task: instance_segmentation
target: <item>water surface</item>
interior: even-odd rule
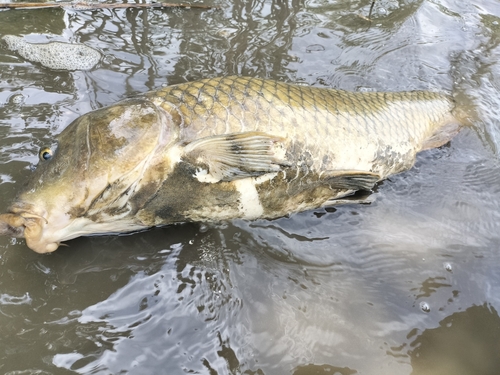
[[[4,49],[0,49],[0,210],[4,211],[36,163],[38,150],[78,116],[134,94],[185,81],[229,74],[239,74],[340,89],[390,91],[423,89],[452,92],[458,104],[468,116],[471,124],[446,146],[422,153],[413,169],[381,183],[370,197],[370,205],[349,205],[306,212],[277,220],[237,221],[218,226],[190,224],[159,228],[130,236],[78,238],[47,257],[31,252],[22,240],[0,238],[0,372],[7,374],[186,374],[398,374],[497,374],[500,367],[500,271],[500,165],[499,161],[500,109],[500,6],[496,0],[377,0],[371,21],[366,20],[371,1],[276,0],[220,1],[220,10],[173,9],[76,11],[60,10],[0,11],[0,34],[28,35],[31,41],[63,40],[84,43],[104,53],[103,61],[91,71],[53,71],[27,61]]]

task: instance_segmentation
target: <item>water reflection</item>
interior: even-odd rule
[[[64,367],[82,373],[88,373],[97,370],[118,374],[122,370],[152,373],[157,371],[157,360],[168,360],[172,371],[183,370],[200,371],[228,366],[235,369],[240,366],[235,351],[243,337],[239,338],[237,317],[241,308],[241,299],[231,280],[231,274],[228,264],[229,259],[240,261],[220,247],[220,235],[216,229],[205,232],[192,232],[192,238],[186,241],[187,232],[183,231],[179,242],[171,235],[167,243],[164,236],[172,233],[168,229],[147,235],[148,246],[166,246],[163,250],[156,249],[152,254],[142,253],[139,257],[146,266],[136,270],[128,262],[123,264],[125,273],[133,272],[126,285],[115,291],[103,301],[84,308],[72,322],[65,319],[51,323],[76,325],[78,330],[86,333],[88,344],[95,348],[89,353],[88,348],[55,355],[52,362],[57,366]],[[100,268],[99,273],[106,273],[106,267],[94,261],[94,266]],[[78,272],[96,272],[87,266]],[[226,331],[228,322],[232,322],[231,332]],[[151,234],[157,234],[156,241],[151,241]]]
[[[92,72],[54,72],[24,61],[4,50],[0,51],[0,185],[3,209],[29,174],[39,148],[81,113],[166,84],[225,74],[244,74],[359,90],[398,90],[419,89],[452,90],[461,108],[469,115],[471,125],[446,147],[421,154],[414,169],[383,183],[369,196],[369,205],[350,205],[294,215],[274,221],[236,222],[221,226],[183,225],[156,229],[131,236],[80,238],[46,258],[27,250],[23,242],[0,238],[0,363],[2,373],[160,373],[279,374],[379,374],[486,373],[500,365],[495,356],[500,296],[500,277],[497,272],[500,222],[498,139],[500,13],[494,0],[457,1],[377,1],[371,24],[357,15],[368,13],[370,1],[333,2],[288,0],[256,0],[222,3],[222,10],[108,10],[84,12],[53,10],[0,12],[0,34],[52,34],[99,49],[106,57]]]
[[[410,357],[413,370],[412,375],[423,374],[427,375],[470,374],[497,374],[500,367],[500,358],[498,354],[500,350],[500,318],[495,308],[485,303],[479,306],[472,306],[461,312],[457,312],[440,321],[438,327],[426,329],[421,333],[413,332],[408,335],[408,339],[412,339],[408,353]]]
[[[356,370],[353,370],[346,367],[341,368],[329,365],[318,365],[311,364],[307,365],[300,366],[294,370],[293,375],[331,375],[329,374],[338,375],[352,375],[358,373]]]

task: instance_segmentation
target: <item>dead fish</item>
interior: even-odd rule
[[[221,221],[235,219],[275,218],[299,211],[330,205],[358,190],[370,190],[378,181],[411,168],[419,151],[445,144],[459,130],[459,123],[452,114],[453,102],[447,95],[429,92],[354,92],[292,85],[270,80],[234,76],[201,80],[162,88],[83,115],[70,124],[57,138],[53,146],[41,149],[39,163],[34,173],[7,213],[0,215],[0,234],[26,238],[27,246],[39,253],[53,252],[62,242],[84,235],[131,232],[154,226],[193,221]]]
[[[95,49],[83,44],[58,42],[40,43],[31,43],[18,36],[10,35],[6,35],[1,38],[6,46],[9,50],[17,52],[20,56],[29,61],[39,63],[45,67],[57,70],[88,70],[93,68],[101,59],[101,53]]]

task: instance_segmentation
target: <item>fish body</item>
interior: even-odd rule
[[[444,144],[457,132],[459,125],[451,113],[454,105],[448,96],[424,91],[392,93],[356,92],[292,85],[270,80],[242,77],[221,77],[180,84],[153,91],[83,115],[68,126],[57,138],[56,146],[40,150],[41,160],[32,178],[6,214],[0,215],[0,233],[26,237],[28,247],[40,253],[54,251],[61,242],[83,235],[129,232],[154,226],[190,221],[212,221],[279,217],[294,212],[326,206],[358,190],[370,190],[378,181],[411,168],[419,151]]]
[[[48,68],[58,70],[88,70],[94,67],[101,59],[101,53],[95,49],[83,44],[58,42],[57,41],[46,43],[31,43],[18,36],[10,35],[6,35],[1,38],[8,49],[16,52],[25,59],[32,62],[36,62]]]

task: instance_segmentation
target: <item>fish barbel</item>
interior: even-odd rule
[[[144,94],[83,115],[70,124],[57,138],[54,146],[40,150],[40,161],[33,175],[6,213],[0,216],[0,234],[24,237],[29,248],[41,253],[55,251],[61,242],[83,235],[130,232],[154,226],[190,221],[218,221],[235,219],[275,218],[294,212],[335,204],[337,200],[359,190],[370,190],[378,181],[411,168],[419,151],[445,144],[459,130],[459,123],[452,114],[453,102],[447,95],[425,91],[405,92],[352,92],[287,84],[271,80],[242,77],[221,77],[174,85]]]

